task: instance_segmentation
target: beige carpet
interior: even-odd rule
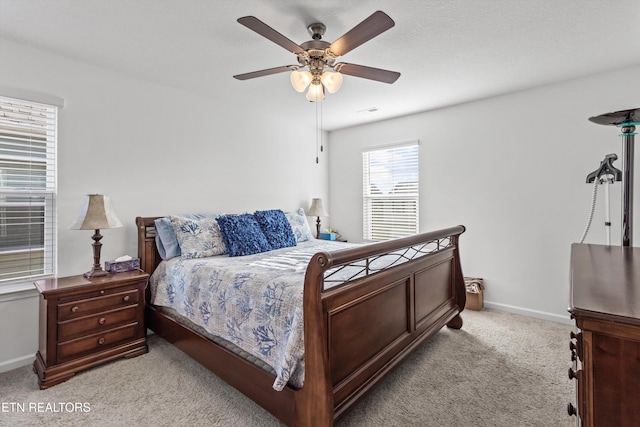
[[[464,328],[458,331],[445,328],[419,349],[398,369],[339,422],[337,426],[468,426],[507,427],[530,426],[550,427],[575,425],[575,418],[567,416],[566,406],[569,401],[575,402],[574,385],[567,378],[570,356],[568,348],[570,326],[486,309],[480,312],[464,311]],[[156,336],[149,336],[149,354],[128,360],[124,359],[86,371],[63,383],[43,391],[38,389],[36,377],[29,366],[0,374],[0,426],[277,426],[282,425],[269,414],[168,343]]]

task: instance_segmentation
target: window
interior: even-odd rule
[[[402,237],[418,233],[419,187],[418,164],[418,142],[363,152],[363,187],[364,217],[364,240],[379,241]]]
[[[56,241],[55,220],[55,191],[56,187],[55,156],[57,125],[57,107],[0,96],[0,284],[21,280],[25,280],[54,274]]]

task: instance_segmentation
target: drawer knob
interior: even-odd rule
[[[130,296],[128,295],[123,297],[123,301],[127,302],[128,300],[129,302]]]
[[[571,368],[569,368],[568,372],[568,376],[570,380],[573,379],[577,378],[577,372],[575,371]]]
[[[107,320],[103,317],[101,318],[100,318],[98,322],[99,322],[100,325],[104,325],[106,321]]]
[[[105,341],[104,337],[100,337],[98,340],[98,344],[101,345],[102,345],[106,342]]]
[[[573,416],[577,415],[577,411],[575,406],[571,403],[568,403],[567,407],[567,411],[569,416]]]
[[[78,306],[74,306],[71,308],[71,312],[74,313],[76,313],[78,311],[79,307]]]
[[[100,290],[99,293],[100,295],[104,295],[105,293],[105,291],[104,290]]]
[[[573,331],[571,331],[570,334],[571,339],[576,339],[577,337],[576,333]]]

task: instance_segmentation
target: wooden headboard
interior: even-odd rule
[[[140,268],[151,275],[162,260],[157,249],[155,240],[156,232],[154,221],[155,220],[162,217],[136,217],[136,223],[138,230],[138,256],[140,259]]]

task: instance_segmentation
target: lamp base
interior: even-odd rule
[[[83,276],[88,279],[91,278],[105,276],[109,274],[109,273],[101,268],[95,269],[95,268],[90,271],[86,272]]]
[[[95,241],[92,245],[94,254],[93,255],[94,260],[94,264],[92,268],[89,272],[84,273],[84,278],[89,278],[105,276],[109,274],[108,272],[102,269],[100,259],[101,245],[100,240],[103,239],[99,229],[95,229],[95,232],[92,238]]]
[[[319,216],[318,215],[316,222],[316,228],[317,232],[316,235],[316,239],[320,239],[320,233],[321,221]]]

